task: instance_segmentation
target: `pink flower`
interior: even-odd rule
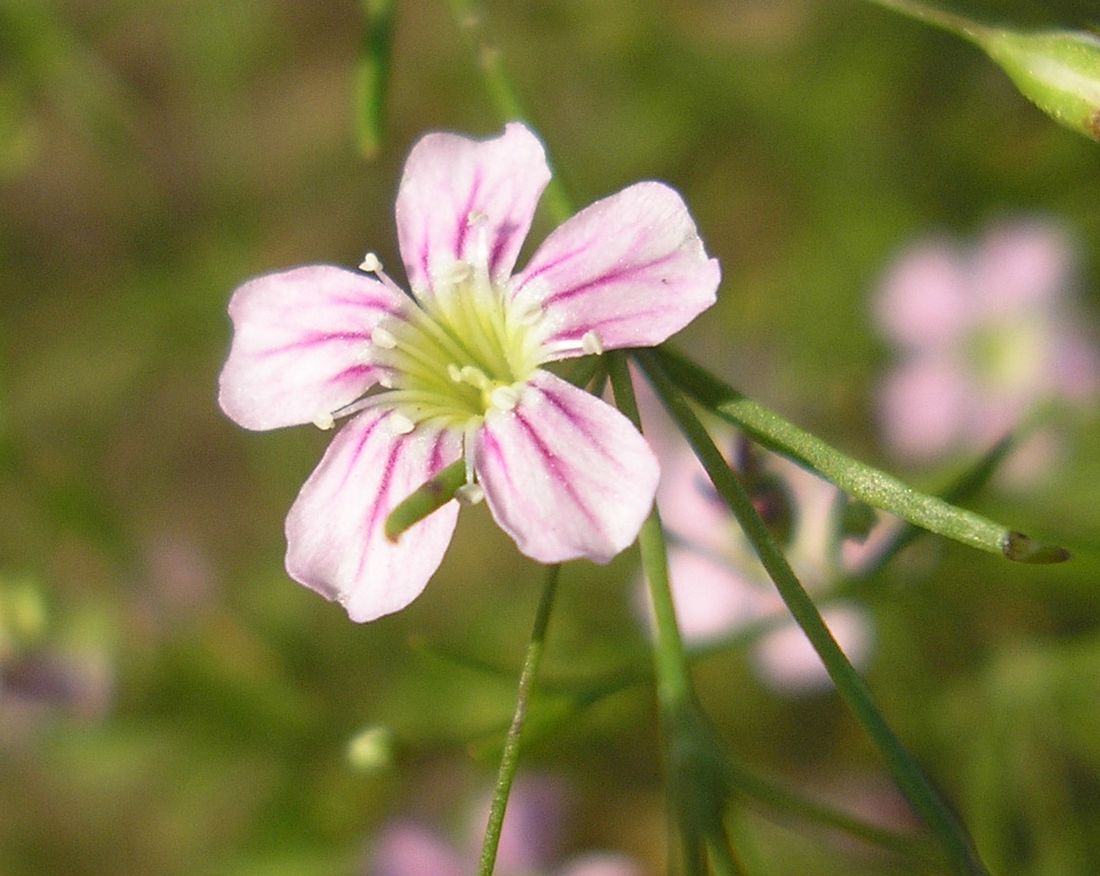
[[[1100,385],[1100,359],[1083,331],[1069,295],[1073,265],[1072,248],[1065,232],[1051,223],[1027,220],[991,228],[976,247],[966,250],[950,240],[930,240],[906,251],[887,274],[873,306],[877,324],[896,349],[898,364],[885,380],[879,391],[880,424],[885,438],[898,454],[926,462],[952,453],[984,450],[1017,426],[1043,402],[1058,399],[1080,404],[1095,396]]]
[[[832,683],[812,646],[790,617],[773,584],[732,515],[715,492],[695,456],[682,443],[662,458],[662,476],[657,502],[670,537],[669,558],[670,582],[682,635],[689,644],[703,644],[727,636],[752,623],[771,618],[782,618],[778,627],[763,635],[754,646],[750,658],[759,677],[773,689],[786,693],[804,693],[826,688]],[[842,494],[831,484],[780,457],[760,451],[751,457],[770,487],[755,494],[759,511],[778,533],[787,532],[786,553],[790,565],[806,589],[823,593],[863,559],[861,552],[847,560],[841,557],[837,513]],[[822,610],[823,617],[843,651],[858,665],[868,659],[872,637],[870,623],[862,609],[850,602],[834,602]]]
[[[510,123],[500,137],[482,142],[443,132],[427,135],[416,144],[407,159],[396,202],[397,235],[412,294],[402,292],[368,254],[359,273],[321,264],[256,278],[237,289],[228,307],[235,329],[232,349],[221,375],[220,406],[245,428],[264,429],[312,422],[327,429],[337,417],[353,414],[303,487],[287,518],[287,570],[295,580],[344,605],[353,620],[364,621],[398,610],[418,596],[441,561],[456,522],[457,504],[452,501],[391,544],[382,529],[391,508],[447,465],[464,457],[468,479],[457,495],[470,502],[485,498],[494,517],[525,554],[546,564],[581,557],[604,563],[633,541],[652,501],[658,478],[657,460],[632,424],[612,407],[540,367],[546,363],[615,348],[658,344],[715,301],[719,264],[707,256],[683,201],[673,190],[657,182],[640,182],[579,212],[549,236],[520,273],[511,272],[549,174],[542,145],[525,126]]]
[[[590,852],[555,865],[561,854],[565,813],[565,795],[561,783],[544,776],[520,776],[513,787],[500,837],[495,872],[500,876],[536,876],[540,874],[559,876],[641,876],[641,869],[625,856],[609,852]],[[384,829],[370,848],[366,876],[459,876],[475,872],[487,817],[487,805],[472,828],[467,842],[453,845],[431,828],[406,820],[394,822]]]

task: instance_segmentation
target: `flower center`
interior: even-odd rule
[[[985,326],[973,331],[967,339],[966,349],[970,364],[979,377],[992,386],[999,387],[1013,386],[1026,381],[1040,366],[1043,358],[1044,334],[1040,324],[1021,320],[1017,323]]]
[[[410,428],[423,421],[466,430],[478,425],[490,410],[511,410],[518,401],[523,385],[547,356],[536,329],[542,311],[512,300],[508,289],[492,283],[485,269],[458,261],[441,277],[436,279],[433,291],[406,309],[401,316],[376,328],[372,334],[372,362],[386,369],[383,383],[392,390],[384,395],[407,420]]]

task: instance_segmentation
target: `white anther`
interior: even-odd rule
[[[483,212],[474,210],[467,215],[466,224],[471,227],[488,219],[488,215]]]
[[[376,326],[371,333],[371,342],[378,347],[385,349],[394,349],[397,345],[397,339],[390,331],[381,326]]]
[[[601,355],[604,351],[603,343],[600,337],[593,329],[581,336],[581,348],[584,353],[590,355]]]
[[[319,430],[326,431],[332,429],[335,423],[333,416],[328,413],[322,413],[313,418],[312,422]]]
[[[411,433],[415,428],[415,424],[413,420],[406,416],[398,412],[394,412],[388,417],[387,424],[391,432],[395,435],[403,435]]]
[[[360,270],[369,273],[379,273],[382,269],[382,264],[378,257],[372,252],[368,252],[359,266]]]
[[[440,272],[438,282],[443,285],[456,285],[464,282],[472,276],[473,270],[471,265],[467,262],[459,260],[454,262],[448,267]]]
[[[391,375],[386,372],[379,372],[377,376],[377,381],[379,385],[385,389],[394,389],[394,384]]]
[[[510,411],[514,409],[518,403],[519,399],[519,393],[511,386],[501,386],[494,389],[489,395],[489,401],[492,407],[501,411]]]
[[[455,492],[455,498],[461,503],[465,505],[475,505],[481,502],[484,498],[484,490],[478,483],[468,482],[459,487]]]
[[[449,363],[447,366],[447,373],[450,380],[455,383],[461,383],[463,380],[462,372],[458,365],[454,363]]]
[[[461,382],[464,382],[478,389],[485,390],[488,386],[490,381],[483,371],[475,366],[469,365],[462,367],[459,372]]]
[[[535,295],[530,293],[531,286],[526,286],[519,294],[514,297],[508,307],[508,317],[517,324],[523,326],[532,326],[542,319],[544,312],[541,304]],[[536,285],[540,281],[535,281]]]

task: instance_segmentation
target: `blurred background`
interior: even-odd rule
[[[355,266],[368,248],[398,266],[392,204],[406,150],[428,129],[488,136],[500,129],[467,41],[444,3],[399,4],[386,138],[376,159],[364,161],[355,144],[355,71],[364,29],[359,3],[276,0],[0,0],[0,874],[368,874],[374,839],[394,819],[415,818],[458,845],[492,777],[543,575],[478,508],[466,511],[442,569],[410,609],[362,627],[284,574],[282,518],[330,437],[308,427],[254,435],[237,428],[216,408],[216,379],[231,338],[225,306],[234,287],[253,274],[313,261]],[[883,383],[905,354],[875,320],[875,296],[902,256],[922,240],[947,240],[969,259],[1004,222],[1038,221],[1063,235],[1064,322],[1094,344],[1100,307],[1100,147],[1043,117],[974,47],[856,0],[694,0],[567,3],[485,3],[485,34],[497,46],[575,204],[584,205],[641,178],[662,178],[681,190],[724,277],[718,305],[685,331],[679,345],[740,389],[852,454],[936,491],[985,449],[958,444],[930,459],[892,452],[877,404]],[[1073,563],[1030,568],[927,538],[896,560],[858,598],[875,631],[862,668],[889,720],[966,820],[995,873],[1090,875],[1100,860],[1100,435],[1094,396],[1083,390],[1055,406],[1052,450],[1023,478],[999,478],[967,504],[1000,521],[1075,548]],[[767,684],[742,646],[697,664],[702,699],[735,756],[817,798],[903,830],[911,825],[871,744],[827,688],[793,693]],[[607,697],[534,738],[524,763],[570,789],[561,853],[618,849],[647,873],[663,872],[665,819],[652,690],[641,684]],[[637,555],[629,551],[605,568],[582,562],[565,567],[543,675],[562,684],[646,664],[647,633],[636,608]],[[751,873],[926,873],[903,858],[799,820],[740,805],[730,816],[731,831]],[[1084,26],[1093,2],[984,2],[965,9],[1018,24]],[[382,725],[393,735],[391,764],[379,768],[358,734]],[[543,215],[530,236],[535,243],[552,227]]]

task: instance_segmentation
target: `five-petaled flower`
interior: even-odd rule
[[[358,272],[327,265],[306,266],[253,279],[236,290],[228,307],[236,333],[220,382],[220,406],[246,429],[266,429],[311,422],[328,429],[338,417],[352,415],[302,488],[286,519],[287,569],[292,578],[345,606],[353,621],[370,620],[404,607],[420,593],[439,564],[455,526],[458,508],[455,500],[414,526],[395,544],[384,536],[384,523],[394,506],[449,464],[463,457],[468,477],[458,496],[472,502],[484,496],[495,519],[526,555],[547,564],[582,557],[605,563],[632,542],[652,502],[659,474],[655,456],[632,424],[613,407],[542,368],[545,363],[612,349],[659,344],[713,303],[720,274],[717,262],[708,258],[681,196],[660,182],[641,182],[584,209],[551,234],[517,275],[511,272],[550,173],[541,144],[525,126],[510,123],[500,137],[480,142],[448,133],[428,134],[415,145],[406,162],[395,208],[399,245],[412,295],[400,290],[369,253]]]

